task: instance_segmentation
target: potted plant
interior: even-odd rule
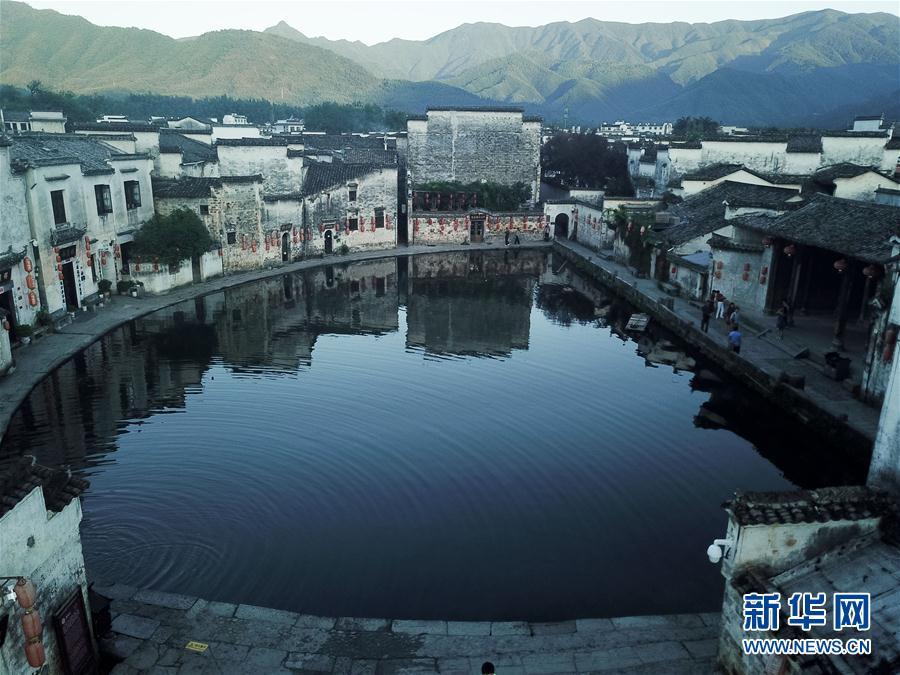
[[[124,295],[128,294],[131,290],[132,282],[128,280],[119,280],[116,285],[117,291],[120,295]]]
[[[135,298],[139,297],[142,293],[144,286],[143,282],[137,281],[133,281],[131,285],[130,292],[131,296]]]
[[[105,299],[109,299],[111,297],[111,293],[112,281],[108,279],[102,279],[98,281],[98,289],[100,293]]]
[[[30,344],[34,330],[32,325],[28,324],[21,324],[16,327],[16,333],[20,340],[24,345]]]

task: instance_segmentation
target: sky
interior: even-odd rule
[[[52,9],[67,14],[80,15],[96,25],[146,28],[178,38],[198,35],[211,30],[234,29],[262,30],[283,20],[309,37],[322,36],[332,39],[358,40],[370,45],[396,38],[423,40],[462,24],[481,21],[502,23],[511,26],[536,26],[557,21],[577,21],[586,17],[632,23],[683,21],[693,23],[737,19],[744,20],[781,17],[799,12],[830,8],[846,12],[880,12],[900,13],[900,4],[896,1],[846,0],[833,2],[749,0],[733,1],[714,0],[658,1],[547,1],[493,0],[481,2],[449,2],[442,0],[368,0],[319,2],[315,1],[274,2],[265,0],[33,0],[27,4],[39,9]]]

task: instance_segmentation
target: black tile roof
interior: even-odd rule
[[[822,132],[822,136],[827,137],[852,137],[875,138],[886,138],[888,134],[884,131],[855,131],[833,130],[831,131],[826,131]]]
[[[737,492],[734,498],[723,505],[739,525],[743,526],[826,522],[838,520],[848,520],[852,521],[873,518],[892,512],[896,509],[895,503],[886,493],[861,486],[848,486],[786,492]]]
[[[682,202],[669,208],[669,212],[679,220],[678,224],[669,227],[659,233],[661,239],[671,244],[680,244],[713,232],[729,224],[725,219],[725,201],[731,207],[755,207],[780,211],[797,208],[787,201],[800,195],[795,189],[756,185],[731,181],[725,181],[718,185],[688,197]]]
[[[166,133],[160,135],[160,142],[159,149],[161,153],[181,153],[183,163],[218,162],[218,155],[215,148],[201,141],[196,140],[179,133]]]
[[[34,457],[29,455],[0,461],[0,516],[11,510],[38,485],[42,488],[47,509],[54,512],[59,512],[74,499],[78,497],[89,485],[88,481],[74,476],[66,469],[54,469],[37,464]]]
[[[381,164],[369,163],[357,164],[336,162],[323,162],[310,164],[304,181],[303,190],[303,195],[311,195],[323,192],[335,187],[341,186],[351,180],[360,178],[383,168]]]
[[[176,179],[153,178],[152,185],[154,198],[201,198],[210,196],[212,189],[221,187],[227,183],[239,183],[262,182],[262,177],[258,175],[250,175],[246,176],[198,177],[183,177]]]
[[[776,218],[754,220],[752,226],[771,235],[802,244],[822,248],[867,262],[882,263],[890,259],[892,254],[891,236],[900,236],[900,207],[836,198],[823,194],[816,194],[801,208]]]
[[[791,153],[822,153],[822,140],[820,135],[797,135],[789,138],[787,142],[786,152]]]
[[[879,115],[856,116],[853,121],[876,121],[874,120],[881,121],[883,118],[883,114]]]
[[[383,136],[364,136],[337,134],[302,134],[300,137],[305,147],[321,150],[338,150],[351,148],[360,149],[384,149],[385,141]],[[388,138],[389,147],[396,144],[395,139]],[[293,142],[297,142],[297,135],[292,136],[280,136],[284,138],[293,138]]]
[[[684,174],[682,180],[692,180],[705,181],[716,180],[730,174],[745,168],[742,164],[722,163],[712,164]]]
[[[30,112],[22,111],[16,111],[3,109],[2,111],[4,122],[28,122],[31,116]]]
[[[394,150],[385,150],[378,148],[350,148],[348,149],[334,151],[335,158],[339,158],[344,162],[354,164],[370,164],[393,165],[398,163],[398,153]]]
[[[471,112],[494,112],[517,113],[524,113],[524,108],[520,106],[427,106],[425,112],[436,111],[448,111]]]
[[[101,123],[79,123],[72,126],[73,130],[78,131],[105,131],[128,132],[158,132],[159,128],[148,123],[132,122],[103,122]]]
[[[12,138],[11,161],[22,167],[35,167],[77,163],[81,165],[83,174],[112,173],[113,169],[107,162],[111,159],[143,158],[147,155],[125,153],[112,146],[94,137],[80,134],[30,133],[23,133]]]
[[[852,178],[873,171],[872,167],[859,165],[847,162],[841,163],[824,167],[816,171],[812,178],[817,182],[823,182],[821,181],[831,182],[836,178]]]
[[[292,142],[287,136],[274,136],[270,137],[234,138],[220,138],[215,142],[220,146],[282,146],[286,147],[289,143],[297,143],[296,137]]]

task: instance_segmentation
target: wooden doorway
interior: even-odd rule
[[[331,254],[333,250],[333,234],[331,230],[326,230],[324,234],[324,250],[325,254]]]
[[[484,239],[485,216],[472,216],[470,219],[470,243],[482,243]]]
[[[288,232],[284,232],[281,239],[282,253],[282,262],[290,262],[290,237]]]

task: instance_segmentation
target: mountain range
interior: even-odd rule
[[[422,41],[395,39],[375,45],[307,36],[282,21],[264,31],[225,30],[177,40],[145,29],[98,27],[81,18],[5,0],[0,5],[0,83],[22,85],[36,78],[49,87],[82,93],[131,91],[200,96],[228,95],[245,98],[262,98],[305,105],[324,101],[372,103],[416,113],[428,105],[517,105],[552,120],[591,123],[619,118],[641,121],[673,120],[684,115],[706,115],[731,124],[840,127],[854,114],[897,114],[900,79],[900,17],[888,13],[851,14],[830,10],[806,12],[777,19],[692,24],[683,22],[632,24],[586,19],[575,23],[559,22],[537,27],[510,27],[493,23],[465,24]]]

